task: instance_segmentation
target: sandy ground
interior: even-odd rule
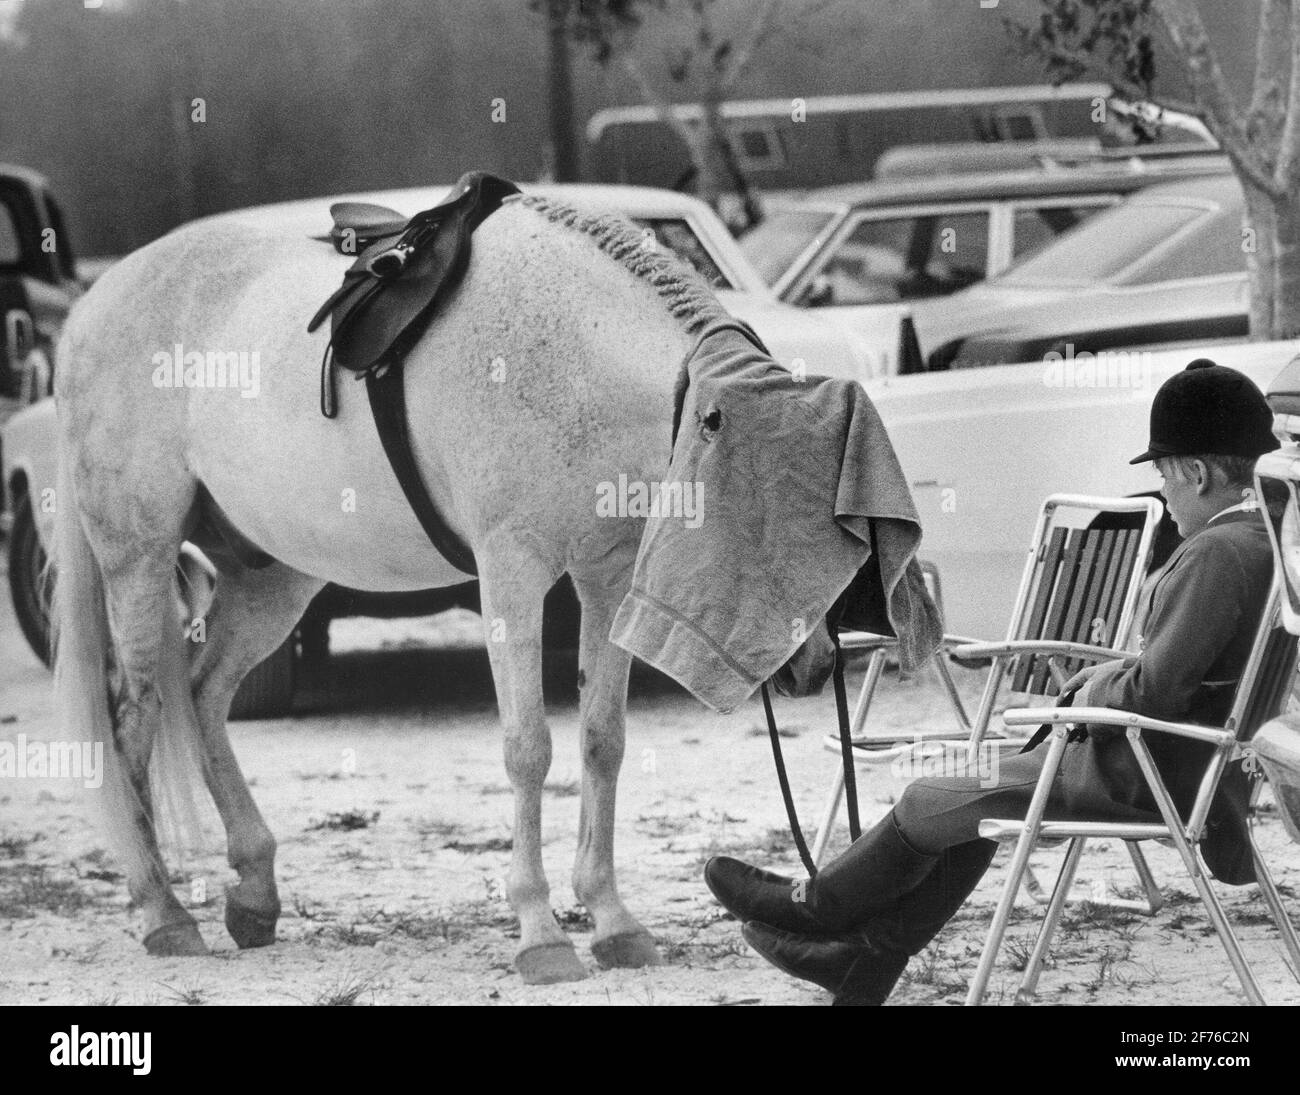
[[[668,964],[656,969],[600,971],[590,957],[590,924],[567,886],[578,816],[577,708],[572,664],[559,659],[549,674],[554,756],[544,816],[545,853],[556,911],[592,974],[581,983],[525,987],[511,967],[518,934],[502,892],[513,820],[490,679],[473,618],[467,614],[417,622],[338,621],[330,667],[311,681],[292,719],[234,724],[232,739],[280,847],[278,867],[284,913],[276,946],[239,952],[222,928],[222,890],[231,879],[214,813],[205,849],[173,860],[177,893],[190,905],[214,954],[211,958],[157,960],[145,956],[121,880],[88,819],[79,785],[47,779],[0,779],[0,1004],[325,1004],[826,1004],[826,993],[781,975],[751,952],[702,884],[701,867],[711,854],[728,853],[793,872],[795,864],[757,701],[730,715],[712,714],[665,680],[644,671],[634,674],[617,840],[621,887],[628,904],[659,940]],[[1237,983],[1169,848],[1148,853],[1170,901],[1154,918],[1072,906],[1039,991],[1044,1002],[1160,1005],[1239,1003]],[[959,1004],[1003,881],[1007,851],[937,943],[912,962],[891,1004]],[[7,595],[0,595],[0,739],[55,739],[47,673],[30,654],[17,629]],[[829,694],[779,705],[796,797],[810,827],[821,805],[836,759],[821,746],[835,719]],[[1270,1002],[1300,1003],[1300,992],[1253,888],[1225,890],[1230,913]],[[901,682],[891,673],[878,700],[878,725],[905,730],[946,725],[945,701],[929,675]],[[1098,846],[1086,854],[1075,894],[1123,891],[1135,882],[1121,848]],[[989,999],[1008,1003],[1029,942],[1035,908],[1023,896]],[[1264,844],[1287,893],[1300,886],[1300,851],[1270,817]],[[865,818],[882,815],[905,784],[886,770],[861,777]],[[1048,849],[1035,858],[1040,878],[1050,880],[1060,853]],[[973,698],[978,676],[961,674],[962,689]]]

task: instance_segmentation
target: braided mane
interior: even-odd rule
[[[712,320],[728,318],[728,314],[717,301],[709,287],[696,271],[666,248],[646,245],[648,236],[625,218],[616,214],[582,212],[568,205],[542,196],[532,195],[513,200],[541,214],[549,220],[585,234],[603,251],[640,279],[647,281],[666,302],[671,315],[685,323],[689,333],[696,333]]]

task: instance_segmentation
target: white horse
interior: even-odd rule
[[[280,909],[273,868],[276,847],[231,750],[225,724],[231,698],[244,675],[284,640],[324,582],[367,590],[417,590],[466,580],[434,551],[389,469],[360,384],[341,383],[339,417],[327,421],[318,410],[319,367],[326,334],[307,335],[306,320],[338,284],[346,262],[315,241],[213,221],[181,229],[132,255],[106,273],[75,308],[60,344],[57,372],[61,469],[56,530],[57,694],[62,725],[107,743],[106,815],[152,955],[206,954],[195,921],[173,895],[158,845],[149,776],[155,746],[191,744],[228,835],[228,859],[240,879],[226,891],[226,927],[241,947],[271,943]],[[530,984],[582,978],[587,971],[552,914],[541,852],[541,797],[552,754],[540,680],[543,594],[567,571],[580,598],[581,819],[572,887],[594,919],[593,954],[602,967],[658,964],[655,942],[620,900],[612,861],[616,783],[623,752],[629,655],[607,641],[613,616],[628,588],[643,518],[597,516],[598,484],[618,481],[660,482],[668,464],[673,383],[698,331],[726,316],[700,278],[618,217],[584,215],[542,198],[512,199],[478,228],[467,272],[405,364],[414,451],[431,494],[478,561],[484,622],[516,806],[508,896],[522,927],[516,966]],[[177,553],[215,501],[225,520],[276,562],[255,570],[217,551],[219,577],[201,645],[186,641],[171,606]],[[244,351],[258,354],[257,388],[176,386],[172,358]],[[825,677],[829,650],[824,633],[806,661],[809,675]]]

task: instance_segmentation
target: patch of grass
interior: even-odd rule
[[[1008,938],[1003,947],[1004,961],[1008,968],[1015,972],[1022,973],[1028,968],[1034,945],[1027,938]]]
[[[444,915],[427,916],[401,915],[394,918],[389,926],[390,934],[421,941],[438,940],[444,942],[453,942],[462,938],[467,934]]]
[[[40,838],[40,834],[35,834],[28,836],[14,834],[16,835],[0,837],[0,858],[20,859],[25,856],[28,848]]]
[[[945,952],[940,944],[932,944],[910,961],[900,977],[900,984],[927,988],[936,997],[946,997],[955,993],[964,994],[968,985],[970,972],[968,959]]]
[[[443,848],[460,852],[464,854],[481,854],[487,852],[500,852],[513,851],[513,838],[493,837],[482,841],[450,841],[443,844]]]
[[[337,981],[324,989],[310,1001],[310,1006],[328,1007],[351,1006],[366,1006],[360,1002],[363,995],[370,994],[372,1004],[374,993],[384,986],[371,974],[363,975],[353,972],[345,974]]]
[[[178,1003],[187,1006],[200,1006],[207,1003],[207,990],[196,985],[178,986],[158,981],[159,986],[174,1000]]]
[[[0,871],[0,917],[16,918],[33,916],[40,912],[49,912],[61,915],[70,915],[94,903],[94,896],[82,889],[77,878],[55,877],[46,865],[33,865],[21,864],[14,868]]]
[[[364,829],[376,824],[380,816],[379,811],[372,811],[368,812],[355,809],[341,812],[335,811],[327,813],[324,818],[308,825],[308,831],[318,830],[349,831]]]
[[[416,834],[422,838],[435,837],[446,837],[451,836],[463,830],[463,826],[457,823],[434,818],[416,819],[413,825]]]

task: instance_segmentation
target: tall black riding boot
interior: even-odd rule
[[[900,978],[910,957],[925,947],[964,902],[985,872],[997,846],[992,841],[976,840],[944,850],[933,869],[914,888],[898,897],[889,909],[877,911],[849,931],[831,935],[799,933],[754,922],[746,923],[743,934],[752,947],[785,973],[820,985],[835,995],[835,1006],[882,1005]]]
[[[810,880],[787,879],[727,857],[713,857],[705,867],[705,880],[719,902],[743,922],[756,921],[781,930],[806,935],[834,935],[892,908],[898,898],[917,886],[939,861],[937,856],[916,852],[903,837],[891,812]]]

